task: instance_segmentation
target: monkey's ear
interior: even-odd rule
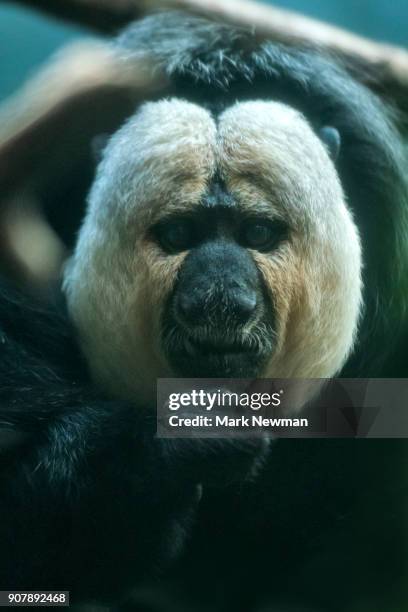
[[[336,161],[340,152],[341,144],[341,137],[339,131],[335,127],[331,126],[325,126],[320,128],[318,134],[320,138],[325,145],[332,160]]]
[[[110,138],[111,134],[107,133],[102,133],[94,136],[91,141],[91,150],[93,158],[97,165],[102,159],[104,151]]]

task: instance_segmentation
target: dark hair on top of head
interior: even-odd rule
[[[401,314],[406,312],[408,267],[407,219],[408,197],[405,151],[397,129],[395,113],[368,89],[353,79],[342,64],[334,58],[315,49],[292,47],[270,41],[259,41],[253,30],[211,21],[177,11],[151,15],[127,27],[118,38],[116,43],[126,58],[147,53],[157,67],[165,72],[170,80],[170,93],[207,107],[216,115],[237,100],[250,99],[273,99],[287,103],[305,114],[317,133],[324,126],[333,126],[341,136],[341,147],[336,165],[347,197],[363,239],[364,258],[365,316],[360,335],[365,347],[364,356],[357,356],[352,368],[363,371],[370,354],[370,371],[375,370],[375,359],[380,366],[401,330]],[[379,339],[386,340],[386,346],[378,352]]]

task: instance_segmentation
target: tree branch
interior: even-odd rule
[[[31,177],[36,173],[36,168],[43,166],[44,158],[52,158],[51,151],[55,154],[63,152],[67,161],[67,146],[73,147],[73,156],[82,143],[87,147],[94,134],[107,131],[124,120],[136,103],[165,85],[164,77],[157,72],[153,75],[146,60],[128,66],[118,59],[107,44],[87,41],[71,44],[59,53],[0,108],[0,191],[2,198],[27,175]],[[69,126],[73,116],[77,117],[75,125]],[[71,138],[74,130],[76,138]]]
[[[129,64],[118,59],[106,43],[89,41],[76,43],[62,49],[55,57],[0,108],[0,271],[26,284],[38,287],[55,275],[63,256],[63,249],[41,212],[48,197],[63,216],[66,212],[69,221],[71,211],[84,199],[93,166],[91,143],[96,135],[114,132],[133,111],[137,103],[161,90],[166,84],[164,77],[157,72],[153,73],[145,59]]]

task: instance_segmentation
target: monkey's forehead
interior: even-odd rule
[[[187,206],[200,200],[214,177],[221,177],[228,189],[241,195],[252,188],[273,196],[275,200],[314,201],[318,191],[323,199],[342,196],[335,170],[324,147],[302,114],[281,103],[270,101],[248,101],[234,104],[215,119],[208,110],[179,98],[146,103],[111,139],[99,170],[100,183],[107,185],[110,177],[113,185],[110,201],[125,202],[141,208],[162,208],[164,203],[168,206]]]

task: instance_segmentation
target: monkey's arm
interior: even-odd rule
[[[159,440],[154,437],[154,418],[125,403],[99,400],[86,383],[86,370],[76,347],[68,321],[52,308],[45,308],[0,283],[0,587],[31,589],[45,588],[70,590],[80,597],[87,594],[108,598],[135,584],[140,577],[168,561],[182,544],[197,502],[197,483],[218,480],[217,474],[222,473],[224,482],[246,474],[251,468],[260,448],[258,443],[235,443]]]
[[[177,477],[167,477],[158,445],[153,444],[153,429],[148,419],[140,416],[133,406],[117,402],[104,402],[92,396],[81,380],[80,359],[71,340],[70,329],[64,319],[2,286],[0,305],[0,440],[3,444],[0,453],[0,583],[2,588],[58,588],[100,595],[111,595],[137,580],[140,576],[171,555],[171,536],[187,520],[195,499],[195,486]]]

